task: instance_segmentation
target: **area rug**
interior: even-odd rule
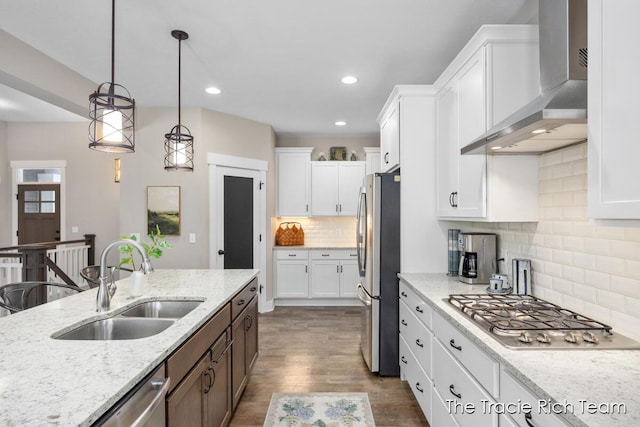
[[[273,393],[265,421],[264,427],[371,427],[375,426],[367,393]]]

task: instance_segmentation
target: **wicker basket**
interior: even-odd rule
[[[304,245],[304,232],[300,223],[296,222],[285,222],[281,223],[276,231],[276,245],[283,246]]]

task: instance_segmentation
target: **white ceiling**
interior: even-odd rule
[[[116,0],[116,82],[126,87],[140,106],[175,106],[177,102],[177,62],[178,42],[169,35],[174,28],[186,31],[191,37],[182,44],[182,107],[196,106],[224,112],[270,124],[278,134],[355,136],[377,134],[376,117],[395,84],[431,84],[482,24],[518,23],[529,22],[538,0],[129,0]],[[98,84],[110,80],[110,0],[0,0],[0,28]],[[11,121],[66,120],[45,110],[25,108],[20,112],[7,113],[3,102],[29,103],[24,99],[11,101],[8,88],[0,88],[0,120]],[[348,74],[357,75],[361,81],[351,86],[342,85],[339,79]],[[217,96],[207,95],[203,89],[212,84],[224,92]],[[336,120],[346,120],[347,126],[335,127]],[[2,60],[10,60],[3,51]]]

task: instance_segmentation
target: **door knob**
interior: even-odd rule
[[[220,255],[224,255],[224,250],[220,249],[219,251],[218,249],[218,254]]]

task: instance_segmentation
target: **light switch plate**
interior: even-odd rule
[[[189,236],[189,243],[196,243],[196,234],[194,233],[190,233]]]
[[[73,226],[71,229],[72,234],[73,233],[77,233],[79,232],[79,228],[77,226]]]

